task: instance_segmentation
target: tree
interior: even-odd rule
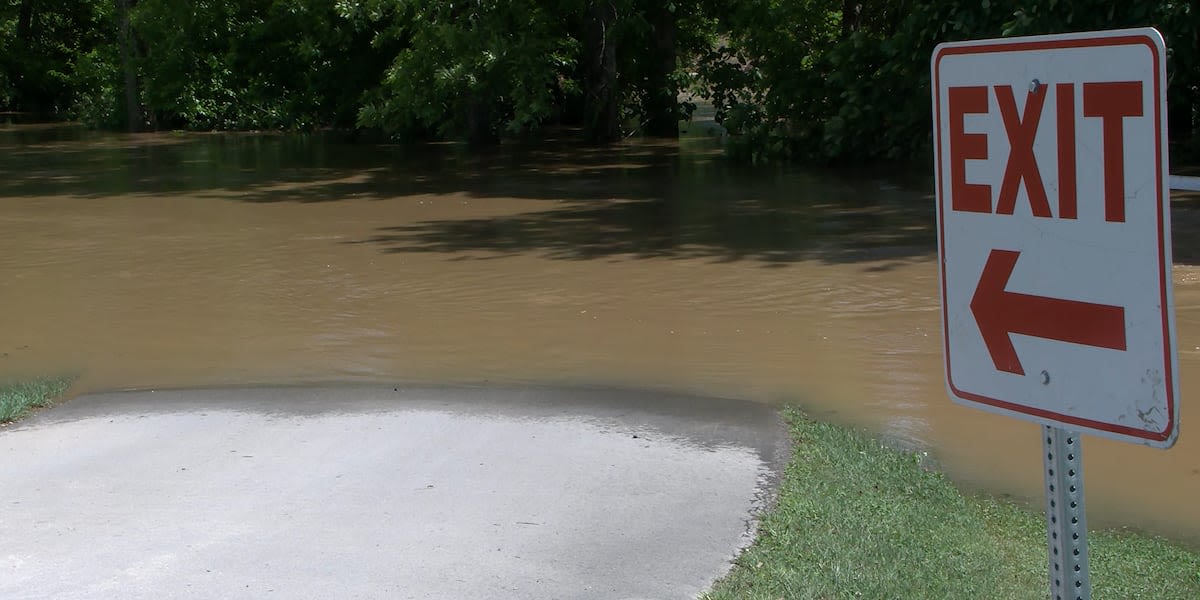
[[[593,0],[588,3],[586,20],[584,53],[585,137],[591,142],[606,143],[615,141],[621,138],[620,121],[620,99],[616,55],[616,37],[613,33],[618,14],[616,4],[609,0]]]
[[[115,0],[119,27],[119,41],[121,60],[122,82],[123,84],[126,128],[130,131],[139,131],[143,125],[143,120],[139,97],[139,89],[137,73],[135,62],[135,39],[130,23],[131,4],[137,0]]]
[[[371,46],[374,32],[340,16],[328,0],[202,0],[191,4],[169,0],[140,0],[130,7],[134,61],[140,85],[140,100],[155,125],[203,129],[304,129],[328,125],[353,126],[362,91],[379,80],[390,48]]]
[[[378,0],[369,4],[376,18],[387,22],[378,35],[385,39],[400,39],[403,45],[361,111],[358,123],[396,133],[429,133],[449,137],[465,136],[472,143],[495,143],[501,133],[517,133],[532,130],[554,114],[556,93],[564,86],[572,86],[568,75],[578,50],[578,43],[566,33],[566,23],[554,5],[530,0],[480,0],[464,3],[448,3],[437,0]]]
[[[1199,22],[1193,3],[1180,1],[1111,3],[1100,0],[1040,3],[961,3],[956,0],[862,1],[802,0],[732,0],[720,9],[726,16],[728,44],[709,54],[701,71],[720,118],[733,135],[730,150],[734,155],[753,160],[770,156],[820,161],[892,160],[927,156],[931,145],[929,58],[936,44],[945,41],[1156,25],[1168,40],[1172,138],[1196,138],[1196,105],[1200,80],[1196,34]]]
[[[619,140],[627,131],[674,136],[681,116],[679,52],[694,52],[700,41],[711,42],[712,20],[701,17],[701,0],[662,2],[658,0],[558,0],[552,3],[529,0],[480,0],[459,4],[427,0],[370,0],[342,3],[343,14],[352,18],[365,18],[387,23],[380,28],[381,39],[400,39],[402,46],[380,86],[372,92],[360,115],[360,124],[381,127],[392,133],[462,137],[478,142],[495,141],[499,135],[531,131],[555,118],[582,124],[586,139],[602,143]]]
[[[646,16],[649,32],[649,55],[645,57],[647,63],[645,81],[644,99],[642,103],[645,121],[645,130],[648,135],[673,137],[678,135],[678,123],[680,119],[678,95],[679,89],[674,77],[677,68],[676,39],[676,4],[672,2],[650,2],[646,8]]]
[[[70,117],[76,111],[82,96],[89,94],[102,76],[96,71],[108,69],[99,63],[108,58],[98,51],[113,40],[110,5],[93,2],[69,2],[47,3],[30,0],[10,0],[0,4],[0,29],[3,33],[3,41],[0,45],[0,82],[5,84],[4,98],[6,109],[33,113],[42,117]]]

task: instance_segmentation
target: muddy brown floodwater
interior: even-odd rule
[[[1011,495],[1041,506],[1041,470],[1038,426],[953,405],[943,383],[930,174],[737,168],[723,163],[711,139],[686,139],[678,143],[632,142],[604,151],[551,139],[473,155],[452,144],[405,147],[345,143],[319,136],[153,134],[137,136],[86,133],[78,129],[10,126],[0,129],[0,374],[9,379],[56,372],[81,375],[72,392],[113,389],[339,381],[605,385],[676,390],[800,405],[823,418],[864,426],[907,448],[923,450],[965,487]],[[1200,276],[1195,197],[1177,199],[1175,287],[1183,403],[1181,441],[1169,452],[1087,438],[1088,514],[1095,525],[1138,527],[1200,544],[1200,433],[1187,427],[1195,405],[1187,391],[1200,380]]]

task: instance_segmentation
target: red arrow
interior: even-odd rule
[[[1016,334],[1117,350],[1126,351],[1126,339],[1123,307],[1097,304],[1009,292],[1005,290],[1021,252],[992,249],[985,265],[970,305],[984,341],[996,368],[1001,371],[1023,375],[1024,371],[1009,335]]]

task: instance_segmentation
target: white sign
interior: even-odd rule
[[[938,46],[932,58],[939,247],[947,386],[957,402],[1040,422],[1159,447],[1171,447],[1178,433],[1178,391],[1171,277],[1170,226],[1167,162],[1165,45],[1157,30],[1145,29],[948,43]]]

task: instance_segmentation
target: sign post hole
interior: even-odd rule
[[[1050,587],[1052,600],[1073,600],[1090,598],[1090,587],[1081,448],[1079,434],[1059,427],[1043,425],[1045,483],[1046,489]]]
[[[1163,448],[1173,445],[1178,435],[1179,398],[1171,273],[1169,191],[1167,165],[1165,44],[1156,29],[1136,29],[947,43],[937,46],[931,59],[939,258],[946,383],[950,397],[957,403],[1041,423],[1046,497],[1049,581],[1053,599],[1086,600],[1090,595],[1081,441],[1083,433]]]

